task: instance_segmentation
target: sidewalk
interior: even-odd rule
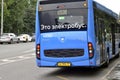
[[[120,61],[118,65],[117,63],[117,65],[107,77],[107,80],[120,80]]]

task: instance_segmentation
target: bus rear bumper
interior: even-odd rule
[[[89,66],[93,67],[97,66],[94,64],[90,65],[90,61],[88,60],[81,61],[71,62],[66,62],[72,64],[69,66],[60,66],[56,65],[60,62],[59,61],[53,62],[40,60],[37,60],[37,66],[40,67],[91,67]],[[64,62],[63,61],[63,63],[64,63]]]

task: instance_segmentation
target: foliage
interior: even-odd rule
[[[4,23],[4,32],[12,32],[17,34],[24,33],[32,33],[34,32],[35,20],[35,12],[36,0],[4,0],[4,17],[3,15],[4,19],[3,17]],[[0,19],[1,17],[1,7],[0,8]],[[0,4],[1,5],[1,1]]]

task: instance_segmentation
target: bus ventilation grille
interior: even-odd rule
[[[85,55],[84,54],[84,49],[56,49],[54,50],[44,50],[44,55],[47,57],[58,57],[56,58],[63,57],[77,57]]]

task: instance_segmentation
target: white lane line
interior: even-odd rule
[[[106,80],[106,78],[112,71],[117,65],[118,64],[120,63],[119,60],[118,60],[114,66],[106,73],[106,75],[102,77],[102,80]]]
[[[35,49],[31,49],[23,52],[24,53],[28,53],[34,51],[35,51]]]
[[[0,61],[7,62],[14,62],[15,60],[4,59]]]
[[[62,80],[70,80],[68,78],[61,76],[55,76],[58,78]]]
[[[26,58],[15,60],[2,63],[0,63],[0,67],[2,65],[9,64],[15,62],[17,62],[29,59],[34,58],[32,57],[26,57]]]
[[[29,59],[32,58],[34,58],[33,52],[32,54],[27,54],[19,56],[8,58],[4,59],[0,59],[0,61],[2,61],[2,63],[0,63],[0,65],[2,65],[10,63],[16,62]]]
[[[21,57],[25,58],[23,57],[34,56],[36,54],[34,53],[30,54],[28,54],[17,56],[8,58],[2,59],[0,59],[0,61],[3,61],[4,59],[4,61],[16,59],[17,58],[18,59],[19,58],[23,58]]]
[[[32,52],[32,54],[26,54],[18,56],[8,58],[0,59],[0,61],[5,61],[3,62],[10,60],[10,59],[19,58],[24,58],[24,56],[35,56],[35,51],[34,53],[31,51],[34,51],[36,49],[32,49],[32,50],[29,50],[22,53],[29,53],[27,52],[31,53]]]
[[[0,77],[0,80],[2,80],[2,77]]]
[[[18,56],[18,58],[24,58],[24,56]]]
[[[0,61],[6,62],[9,61],[8,59],[4,59]]]
[[[35,51],[35,49],[33,48],[29,50],[27,50],[21,53],[30,53],[30,54],[20,55],[20,56],[10,57],[10,58],[4,58],[4,59],[0,59],[0,61],[1,62],[0,65],[8,64],[8,63],[13,63],[14,62],[25,60],[27,59],[33,58],[35,56],[35,52],[33,53],[33,51]],[[31,53],[32,52],[32,53]]]
[[[33,56],[35,56],[35,53],[32,53],[34,54],[30,54]]]

